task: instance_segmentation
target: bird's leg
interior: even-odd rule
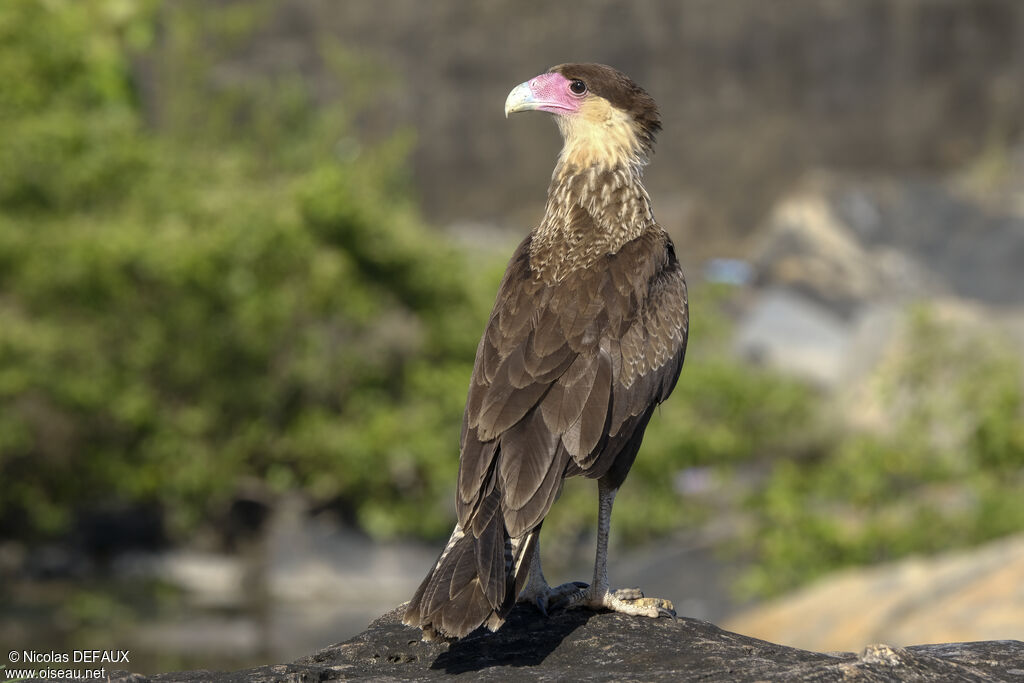
[[[550,605],[559,603],[569,595],[587,586],[583,582],[574,582],[565,584],[552,588],[547,582],[542,572],[540,554],[539,532],[535,542],[535,546],[530,565],[528,579],[518,598],[518,602],[525,602],[533,605],[545,616]]]
[[[597,544],[593,583],[588,587],[567,596],[565,606],[569,608],[583,606],[593,609],[605,609],[630,615],[656,617],[662,616],[675,618],[676,614],[672,603],[665,599],[645,597],[639,589],[623,589],[612,592],[608,586],[607,561],[607,550],[612,506],[618,489],[599,479],[599,511]]]

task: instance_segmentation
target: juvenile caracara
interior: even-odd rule
[[[607,543],[613,501],[634,460],[653,410],[672,392],[683,362],[688,327],[687,288],[669,236],[656,222],[641,177],[661,122],[653,99],[626,76],[609,67],[595,64],[564,64],[512,89],[505,103],[505,113],[536,110],[552,113],[565,141],[551,180],[543,220],[515,250],[499,289],[497,299],[478,348],[463,421],[457,499],[458,522],[448,542],[408,606],[403,622],[422,628],[424,638],[464,636],[483,624],[497,630],[517,600],[530,602],[546,613],[548,607],[585,607],[653,617],[676,615],[669,600],[643,597],[638,591],[609,591],[607,575]],[[599,506],[598,538],[593,582],[549,587],[540,569],[539,529],[566,477],[579,475],[598,480]]]

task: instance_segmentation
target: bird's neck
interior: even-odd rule
[[[545,214],[531,241],[531,263],[540,276],[553,281],[560,280],[573,271],[590,266],[605,255],[617,253],[624,245],[655,226],[650,198],[642,184],[642,165],[626,163],[611,167],[599,164],[580,168],[563,158],[556,167],[549,189]]]

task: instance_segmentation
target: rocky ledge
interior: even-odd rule
[[[371,678],[378,680],[426,680],[467,673],[475,680],[588,680],[817,681],[1024,681],[1024,642],[1012,640],[911,646],[906,649],[872,644],[860,653],[818,653],[786,647],[725,631],[709,623],[692,619],[649,619],[577,610],[556,613],[545,619],[532,608],[520,606],[513,611],[504,627],[498,633],[479,631],[456,643],[420,642],[418,630],[400,624],[401,607],[382,616],[358,636],[291,663],[227,673],[200,671],[168,673],[149,677],[125,673],[110,680],[126,683],[208,682],[219,683],[289,681],[325,681]]]

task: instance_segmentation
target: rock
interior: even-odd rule
[[[819,301],[846,317],[866,303],[901,302],[950,296],[1001,307],[1024,307],[1024,290],[1020,286],[1020,265],[1024,252],[1024,217],[996,210],[959,192],[953,182],[891,179],[860,180],[816,171],[805,177],[793,192],[774,207],[751,257],[759,286],[787,286]]]
[[[819,384],[830,386],[839,381],[844,373],[851,334],[850,325],[825,307],[794,292],[779,288],[773,288],[758,294],[755,302],[737,326],[733,343],[735,353],[745,359],[803,377]]]
[[[729,619],[726,627],[793,646],[821,650],[846,649],[870,642],[905,644],[912,642],[941,642],[966,638],[1024,638],[1024,534],[974,549],[928,558],[909,558],[886,566],[842,572],[782,598]]]
[[[1024,642],[996,641],[896,648],[881,644],[869,646],[860,653],[818,653],[781,646],[723,630],[707,622],[685,618],[676,620],[640,618],[578,610],[556,612],[546,619],[531,607],[518,606],[498,633],[479,631],[456,643],[421,642],[418,630],[400,624],[401,606],[378,619],[362,634],[289,664],[274,665],[227,673],[203,671],[167,673],[149,677],[123,673],[112,676],[110,682],[157,683],[201,681],[215,683],[290,681],[323,681],[371,678],[375,680],[428,680],[469,673],[472,680],[530,680],[757,681],[761,680],[818,681],[860,680],[865,681],[1010,681],[1024,676]]]
[[[843,315],[848,315],[862,303],[877,294],[878,278],[869,253],[862,247],[855,235],[837,214],[816,182],[808,182],[802,188],[780,202],[773,210],[758,242],[754,248],[751,260],[756,271],[755,282],[762,288],[787,288],[798,292]]]
[[[830,388],[858,382],[869,374],[904,330],[908,310],[926,301],[930,309],[970,311],[973,321],[996,333],[1024,338],[1024,290],[1020,285],[1020,265],[1024,252],[1024,217],[999,212],[958,192],[952,182],[884,179],[865,180],[821,172],[809,174],[793,192],[774,207],[750,256],[756,289],[750,305],[738,323],[734,345],[738,353]]]
[[[757,284],[763,287],[786,287],[817,301],[844,317],[853,317],[864,304],[878,301],[897,302],[931,297],[949,290],[945,279],[925,266],[927,255],[913,248],[912,240],[899,240],[901,234],[930,235],[935,242],[932,223],[924,224],[915,216],[913,226],[892,224],[894,220],[908,220],[909,189],[900,184],[881,181],[870,184],[819,172],[811,174],[800,183],[795,191],[778,203],[772,211],[752,254]],[[889,205],[894,203],[904,210],[898,215]]]

